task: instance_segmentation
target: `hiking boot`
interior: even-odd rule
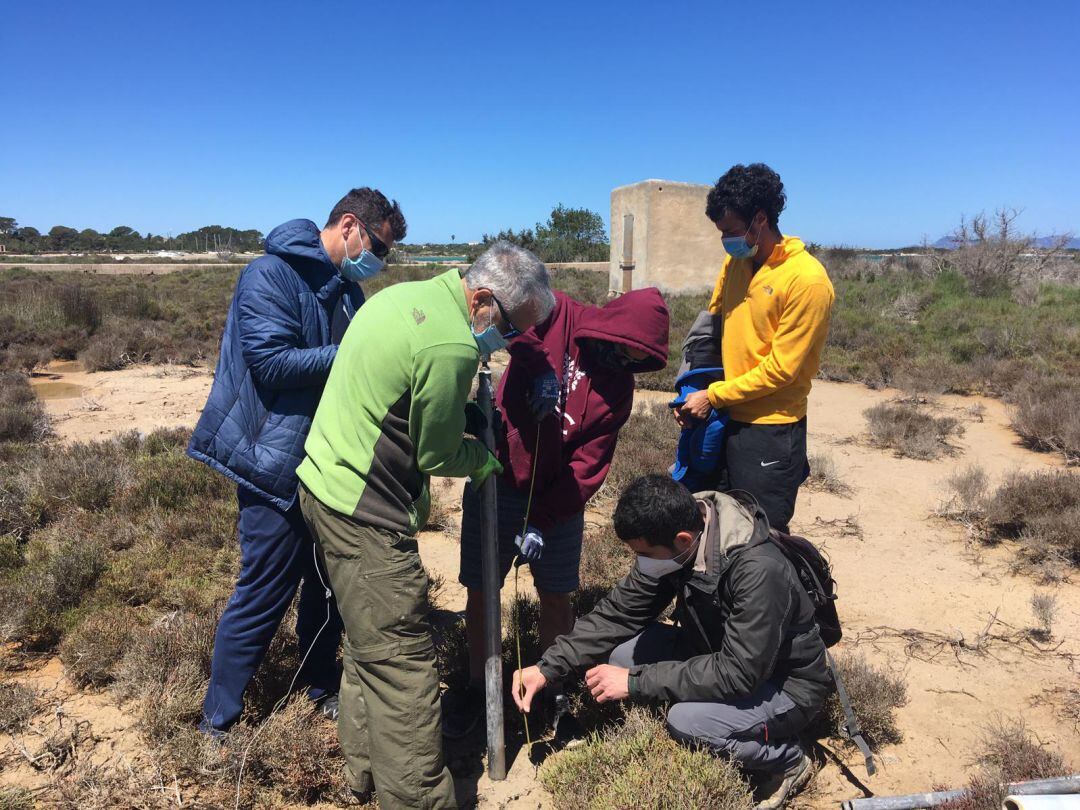
[[[814,768],[812,760],[803,752],[798,762],[779,775],[779,784],[773,793],[755,805],[755,810],[777,810],[804,788],[813,776]]]
[[[441,699],[442,711],[442,733],[445,738],[455,740],[464,738],[485,722],[486,716],[486,699],[482,689],[472,684],[463,689],[449,690],[443,694]]]

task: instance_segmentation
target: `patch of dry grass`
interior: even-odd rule
[[[965,796],[941,806],[949,810],[997,810],[1001,807],[1006,794],[1004,786],[1011,783],[1069,775],[1071,770],[1060,754],[1049,750],[1037,741],[1021,722],[1000,720],[986,729],[981,745],[974,758],[979,767],[968,783]]]
[[[38,694],[33,688],[16,682],[0,683],[0,733],[12,734],[21,731],[36,711]]]
[[[901,677],[865,661],[862,657],[851,654],[839,654],[833,656],[836,667],[842,678],[854,711],[868,744],[874,751],[885,745],[901,743],[903,737],[896,720],[895,711],[908,703],[906,682]],[[822,714],[814,724],[815,734],[844,739],[844,713],[838,697],[835,692],[829,696]]]
[[[832,457],[828,454],[823,452],[817,452],[809,455],[810,475],[803,485],[807,490],[824,492],[848,498],[852,493],[852,488],[841,476]]]
[[[948,440],[963,434],[963,426],[956,418],[933,416],[917,404],[906,402],[893,403],[885,401],[864,411],[871,442],[875,446],[894,450],[898,456],[927,460],[932,460],[954,451]]]

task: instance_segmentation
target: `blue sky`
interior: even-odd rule
[[[1042,233],[1080,230],[1080,61],[1076,53],[1080,2],[1054,2],[672,2],[416,3],[276,2],[36,2],[8,2],[0,26],[0,110],[0,213],[44,230],[56,224],[104,229],[125,223],[143,232],[176,233],[211,223],[266,230],[287,219],[306,215],[320,223],[347,187],[372,184],[400,201],[410,224],[409,241],[471,240],[504,227],[532,226],[560,202],[609,214],[611,188],[648,178],[711,183],[732,163],[761,160],[779,170],[790,195],[781,229],[815,242],[886,247],[938,238],[966,214],[1005,205],[1025,208],[1022,225]]]

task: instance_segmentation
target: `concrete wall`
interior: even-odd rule
[[[632,284],[634,288],[655,286],[666,292],[691,293],[711,291],[725,255],[720,234],[705,214],[705,203],[710,186],[659,180],[645,181],[616,188],[611,193],[611,255],[609,265],[609,287],[614,290],[622,290],[622,274],[620,268],[624,245],[623,234],[624,214],[634,214],[633,239],[633,259],[635,266]]]

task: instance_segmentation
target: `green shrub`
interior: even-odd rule
[[[0,629],[5,639],[19,641],[33,648],[50,648],[58,641],[65,627],[64,614],[80,605],[87,593],[91,591],[106,566],[106,550],[95,537],[68,531],[64,523],[36,532],[27,543],[24,564],[10,572],[0,582]]]
[[[908,702],[906,683],[901,677],[868,663],[859,656],[841,654],[834,656],[835,665],[844,683],[852,706],[868,744],[875,751],[884,745],[900,743],[903,738],[895,717],[896,710]],[[834,691],[829,697],[824,710],[814,725],[814,732],[820,736],[843,738],[845,722],[842,706]]]
[[[96,512],[105,510],[129,483],[130,467],[120,446],[113,442],[78,443],[65,447],[52,448],[37,469],[40,497],[46,501],[49,515],[57,516],[73,508]]]
[[[934,417],[915,404],[907,403],[880,403],[864,411],[872,445],[893,449],[898,456],[928,460],[937,458],[953,450],[948,443],[949,438],[963,434],[963,427],[958,420],[952,417]]]
[[[1080,516],[1080,474],[1069,471],[1058,470],[1014,474],[1006,479],[987,502],[985,518],[991,540],[999,538],[1019,538],[1030,553],[1040,560],[1050,554],[1058,554],[1073,565],[1080,565],[1080,534],[1076,529]]]
[[[670,738],[662,719],[642,708],[636,707],[628,710],[624,724],[591,738],[583,746],[552,755],[540,769],[540,781],[551,794],[553,807],[577,810],[586,807],[596,810],[632,807],[712,807],[733,810],[751,807],[751,791],[736,766],[710,752],[683,747]]]
[[[0,442],[20,442],[35,443],[46,437],[50,433],[49,421],[40,403],[37,399],[25,375],[15,371],[0,371]]]
[[[0,810],[33,810],[38,806],[34,794],[25,788],[17,787],[5,787],[0,789]]]

